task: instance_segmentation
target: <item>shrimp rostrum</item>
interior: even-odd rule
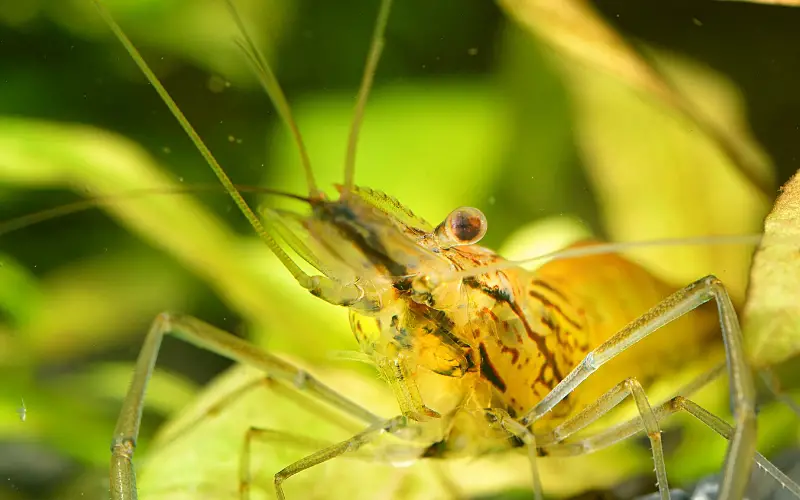
[[[734,307],[722,283],[711,275],[676,291],[637,265],[616,254],[587,253],[583,257],[554,260],[531,272],[478,245],[488,228],[485,217],[477,208],[459,207],[434,228],[388,195],[353,185],[355,147],[366,99],[380,54],[390,1],[383,0],[352,124],[343,182],[337,199],[329,199],[318,189],[298,130],[272,71],[249,39],[231,2],[232,14],[242,30],[244,48],[260,80],[293,133],[303,159],[309,190],[308,196],[285,195],[306,206],[302,213],[266,209],[261,220],[252,212],[180,110],[105,8],[95,0],[102,15],[174,114],[253,227],[300,285],[324,301],[349,309],[351,327],[359,347],[392,388],[400,414],[386,419],[355,403],[292,364],[241,339],[194,318],[168,312],[157,317],[146,338],[114,434],[111,465],[111,497],[116,500],[137,498],[132,460],[147,386],[164,334],[170,334],[231,359],[263,370],[265,375],[332,406],[364,423],[363,430],[350,438],[317,451],[274,474],[277,497],[284,498],[283,483],[292,476],[321,463],[368,446],[390,463],[405,463],[419,459],[471,457],[517,449],[528,454],[535,497],[543,496],[536,465],[540,457],[585,454],[643,432],[649,438],[661,499],[670,496],[660,432],[660,422],[673,413],[685,411],[728,440],[719,499],[742,499],[754,461],[800,498],[800,488],[756,452],[755,388],[742,348],[742,336]],[[695,388],[728,369],[733,415],[732,426],[680,394],[652,405],[643,387],[678,370],[686,359],[707,360],[707,369]],[[582,432],[630,398],[639,416],[592,433]],[[249,498],[252,479],[245,465],[240,480],[241,498]],[[717,310],[697,307],[714,300]],[[583,242],[575,248],[591,250],[593,243]]]

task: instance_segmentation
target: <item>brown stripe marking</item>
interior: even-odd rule
[[[529,290],[529,295],[535,299],[539,301],[546,307],[551,308],[560,314],[564,319],[578,330],[582,330],[581,325],[571,318],[565,314],[561,308],[556,304],[552,302],[544,296],[533,290]]]
[[[501,345],[501,353],[510,353],[512,358],[512,360],[511,358],[512,364],[516,364],[519,358],[520,353],[518,349],[510,347],[506,347],[505,345]]]
[[[528,337],[536,343],[540,351],[546,360],[546,364],[551,365],[554,372],[560,381],[563,378],[558,367],[555,357],[546,345],[544,338],[539,334],[533,331],[523,313],[516,304],[509,302],[509,305],[514,313],[517,315],[526,330]]]
[[[484,344],[480,342],[479,346],[480,360],[480,370],[481,376],[491,383],[493,385],[501,392],[505,392],[507,387],[505,383],[499,375],[490,360]]]
[[[565,302],[569,304],[569,301],[565,295],[559,290],[553,287],[553,286],[546,282],[538,279],[534,279],[531,283],[532,285],[541,287],[551,292],[556,295]]]
[[[532,330],[523,312],[513,300],[512,296],[500,290],[487,287],[474,278],[468,278],[463,281],[467,285],[482,292],[492,298],[497,302],[507,304],[522,323],[526,331],[528,336],[537,346],[542,355],[545,357],[547,364],[551,365],[555,374],[561,379],[561,375],[555,358],[552,352],[549,350],[543,337]],[[489,312],[496,318],[496,316],[491,310],[485,309]]]

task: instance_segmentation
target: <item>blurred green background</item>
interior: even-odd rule
[[[328,365],[374,379],[366,368],[329,360],[332,350],[354,349],[343,312],[319,303],[299,290],[269,256],[224,194],[206,190],[185,196],[175,190],[216,181],[161,101],[102,23],[89,0],[0,1],[0,223],[89,196],[112,197],[100,209],[71,214],[0,235],[0,498],[104,498],[109,444],[114,420],[145,331],[157,312],[174,309],[194,315],[324,370]],[[719,146],[682,114],[613,74],[566,55],[529,24],[517,24],[494,2],[396,0],[363,130],[356,172],[356,183],[386,191],[435,224],[457,205],[474,205],[485,212],[491,226],[484,243],[515,256],[534,256],[572,236],[590,234],[613,241],[757,232],[776,188],[800,167],[800,10],[741,3],[701,1],[604,1],[590,4],[612,28],[627,36],[685,96],[750,154],[773,190],[761,193],[720,153]],[[296,151],[234,42],[237,33],[221,0],[106,1],[235,183],[305,191]],[[341,181],[346,134],[378,2],[340,1],[238,0],[244,18],[273,65],[296,114],[321,186]],[[140,457],[146,457],[153,433],[228,365],[228,361],[167,338],[146,408]],[[713,247],[650,250],[635,257],[678,286],[712,271],[724,279],[741,302],[751,248]],[[651,467],[643,446],[624,464],[587,465],[585,484],[568,487],[554,475],[552,490],[566,495],[645,477]],[[673,460],[676,477],[688,480],[715,469],[721,445],[712,437],[687,432]],[[782,431],[771,439],[771,449],[796,442],[796,424],[777,408],[769,425]],[[470,491],[476,495],[520,488],[516,473]],[[591,32],[549,25],[593,46]],[[184,469],[215,471],[219,463],[182,464]],[[711,448],[709,461],[680,459]],[[172,194],[129,195],[148,188],[172,190]],[[234,465],[241,441],[229,442]],[[264,466],[264,478],[275,472],[277,466]],[[24,397],[26,421],[18,415]],[[147,484],[158,492],[158,477]],[[236,491],[235,478],[225,488]]]

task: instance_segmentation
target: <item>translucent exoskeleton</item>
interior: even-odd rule
[[[799,498],[800,488],[756,451],[755,389],[752,374],[745,360],[737,314],[723,283],[709,275],[677,291],[620,255],[608,254],[553,261],[533,272],[511,265],[492,250],[477,245],[487,230],[486,217],[474,207],[455,208],[439,226],[430,225],[388,195],[354,185],[355,150],[362,117],[382,47],[391,1],[382,0],[374,35],[356,107],[338,199],[331,200],[318,190],[302,140],[276,79],[248,36],[231,1],[231,12],[243,32],[244,48],[264,88],[294,135],[305,167],[309,194],[292,198],[306,205],[306,214],[267,210],[263,221],[253,213],[180,110],[99,0],[94,0],[105,19],[194,142],[252,226],[301,286],[323,301],[349,309],[351,327],[358,346],[391,387],[399,407],[398,415],[378,415],[340,394],[295,365],[196,318],[168,312],[157,317],[146,337],[113,437],[110,482],[112,500],[129,500],[137,497],[133,458],[147,387],[163,336],[169,334],[264,372],[264,378],[329,405],[363,423],[361,430],[342,442],[330,444],[275,473],[274,486],[278,498],[284,498],[283,485],[291,477],[328,460],[368,448],[392,463],[519,451],[528,455],[535,498],[544,496],[536,468],[541,457],[587,454],[643,431],[649,440],[661,499],[671,498],[659,425],[664,418],[684,411],[729,441],[718,498],[742,499],[755,462]],[[705,373],[692,384],[666,401],[651,401],[644,389],[656,378],[670,376],[686,358],[706,360]],[[730,425],[687,398],[696,390],[726,371],[729,381],[734,425]],[[581,432],[629,399],[633,401],[639,416],[587,435]],[[239,490],[246,500],[253,484],[249,466],[251,441],[267,437],[269,430],[253,428],[244,438]],[[304,261],[301,265],[290,257],[286,247]],[[717,308],[696,310],[709,301]],[[393,437],[390,450],[382,438]],[[673,333],[650,336],[659,329]],[[306,265],[319,273],[307,274]]]

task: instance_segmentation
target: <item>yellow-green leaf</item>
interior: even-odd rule
[[[750,359],[756,366],[767,366],[782,362],[800,352],[800,172],[784,185],[773,209],[765,219],[763,239],[754,257],[743,320],[745,336]]]
[[[751,141],[742,139],[741,135],[720,126],[685,96],[667,79],[663,78],[659,68],[646,62],[631,44],[627,42],[621,34],[614,31],[585,0],[504,0],[500,2],[510,15],[563,56],[568,67],[587,66],[596,72],[612,75],[631,88],[654,100],[659,101],[687,121],[683,126],[692,126],[725,157],[756,187],[763,193],[771,192],[772,180],[771,173],[751,150]]]

